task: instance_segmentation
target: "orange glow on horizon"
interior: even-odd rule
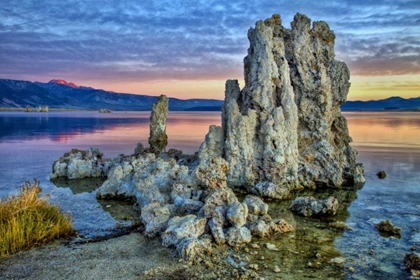
[[[87,80],[78,83],[83,85],[114,92],[156,96],[163,94],[172,97],[182,99],[192,99],[192,98],[224,100],[224,93],[226,80],[158,80],[142,82],[120,81],[107,81]],[[405,98],[420,97],[420,75],[395,75],[393,76],[351,76],[351,85],[347,100],[372,100],[385,99],[394,96],[399,96]],[[242,78],[238,79],[241,88],[245,85]]]
[[[401,75],[397,76],[351,76],[351,85],[348,97],[348,100],[372,100],[385,99],[394,96],[399,96],[405,98],[420,97],[420,75]]]

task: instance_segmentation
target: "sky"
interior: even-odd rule
[[[407,98],[420,96],[420,0],[333,0],[329,1],[237,0],[224,1],[220,0],[171,0],[165,1],[141,0],[91,0],[87,1],[63,0],[8,0],[0,6],[0,78],[46,82],[52,79],[62,79],[81,85],[118,92],[152,95],[164,94],[182,99],[191,98],[206,98],[223,99],[226,79],[237,79],[243,88],[243,60],[249,45],[246,32],[259,20],[268,18],[275,13],[281,14],[284,27],[290,28],[290,23],[297,12],[305,14],[314,21],[326,21],[336,36],[335,47],[336,59],[346,62],[350,69],[352,85],[348,96],[348,100],[368,100],[399,96]]]

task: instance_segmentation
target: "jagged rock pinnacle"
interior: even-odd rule
[[[165,149],[167,144],[166,125],[166,120],[168,112],[168,98],[164,95],[160,95],[157,102],[153,105],[150,120],[150,136],[148,140],[151,150],[157,154],[158,154],[166,150]]]
[[[227,175],[228,185],[252,187],[257,194],[283,198],[287,197],[291,190],[304,187],[312,188],[319,184],[331,186],[339,186],[347,182],[352,183],[364,182],[362,164],[356,164],[357,152],[348,145],[352,140],[348,133],[347,123],[340,110],[340,105],[345,102],[350,85],[349,80],[349,71],[345,63],[334,60],[334,33],[325,22],[314,22],[311,29],[311,20],[303,14],[296,14],[289,30],[282,26],[280,16],[276,14],[264,21],[258,21],[255,26],[248,31],[250,46],[244,61],[245,86],[241,91],[236,80],[226,81],[225,102],[222,115],[223,138],[216,141],[210,138],[211,143],[221,143],[219,147],[206,150],[223,151],[223,156],[230,166]],[[213,155],[202,155],[209,159]],[[221,156],[220,152],[213,156]]]

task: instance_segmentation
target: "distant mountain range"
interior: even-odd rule
[[[48,106],[52,108],[87,109],[98,109],[102,108],[114,110],[151,110],[152,106],[156,101],[157,97],[153,96],[119,93],[81,86],[58,79],[45,83],[4,79],[0,79],[0,107],[15,108],[20,108],[44,106]],[[420,97],[407,99],[399,97],[392,97],[382,100],[360,101],[348,101],[340,107],[344,111],[366,111],[399,110],[420,110]],[[169,109],[173,111],[220,111],[223,101],[212,99],[190,99],[184,100],[173,98],[169,98]]]
[[[97,109],[104,108],[114,110],[151,110],[152,106],[157,100],[157,96],[152,96],[121,93],[117,93],[94,88],[81,86],[61,80],[52,80],[47,83],[24,81],[5,79],[0,79],[0,107],[15,108],[20,108],[44,106],[48,106],[52,108],[87,109]],[[184,100],[173,98],[169,98],[169,109],[173,111],[196,110],[195,108],[201,108],[206,109],[209,107],[220,110],[223,103],[223,100],[207,99],[192,99]]]
[[[420,97],[414,98],[405,99],[400,97],[391,97],[386,99],[381,100],[359,101],[348,101],[341,106],[342,111],[373,111],[394,110],[420,110]]]

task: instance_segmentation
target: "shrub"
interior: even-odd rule
[[[4,201],[0,199],[0,256],[6,256],[21,250],[26,250],[36,246],[40,246],[58,238],[71,236],[74,232],[72,226],[70,217],[64,214],[55,206],[49,203],[47,197],[39,197],[39,194],[42,190],[39,185],[39,181],[35,180],[31,185],[27,180],[16,195],[8,196]]]

